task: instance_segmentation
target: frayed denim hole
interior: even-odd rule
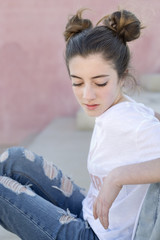
[[[0,162],[2,162],[6,161],[9,157],[9,151],[7,150],[1,154],[0,157]]]
[[[33,196],[35,196],[35,193],[31,190],[24,186],[12,179],[8,177],[2,176],[0,176],[0,184],[1,184],[5,187],[9,189],[18,195],[18,194],[25,193],[28,195]]]
[[[56,166],[52,165],[54,164],[45,160],[43,160],[43,169],[46,176],[51,180],[55,179],[57,177],[58,173],[58,168],[57,170]]]
[[[24,149],[23,151],[24,157],[28,160],[32,162],[34,162],[35,158],[35,154],[29,150],[28,149]]]
[[[67,224],[73,221],[77,221],[76,216],[77,218],[77,216],[71,213],[68,208],[67,208],[66,212],[60,217],[59,222],[62,224]]]
[[[51,186],[56,189],[57,189],[63,193],[66,197],[71,197],[71,196],[73,193],[73,184],[70,178],[64,175],[63,175],[61,179],[61,183],[60,187],[55,186]]]

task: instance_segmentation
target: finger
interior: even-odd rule
[[[96,200],[93,205],[93,215],[96,220],[98,218],[97,211],[97,205]]]
[[[104,204],[103,207],[102,205],[100,212],[101,210],[99,217],[99,219],[104,228],[107,229],[109,224],[108,217],[109,211],[105,206]]]
[[[106,216],[102,216],[102,220],[101,223],[105,229],[107,229],[109,224],[108,221],[108,216],[104,215]]]

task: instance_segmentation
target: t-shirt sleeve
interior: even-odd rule
[[[139,155],[140,161],[140,162],[147,161],[155,159],[160,158],[160,123],[155,117],[148,119],[143,121],[140,125],[137,131],[137,147]]]

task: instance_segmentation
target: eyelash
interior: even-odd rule
[[[96,84],[97,86],[102,87],[103,87],[107,85],[107,82],[106,82],[102,84]]]
[[[73,83],[72,86],[81,86],[82,84],[83,83],[78,83],[80,84]]]
[[[107,82],[106,82],[102,84],[95,84],[99,87],[103,87],[107,85]],[[78,84],[74,83],[71,85],[77,87],[82,85],[84,83],[80,83]]]

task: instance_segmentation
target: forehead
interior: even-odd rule
[[[108,61],[105,60],[101,54],[92,54],[85,57],[79,55],[74,57],[70,59],[68,67],[69,67],[70,74],[84,74],[82,73],[91,74],[106,74],[110,73],[115,72],[115,70],[112,63]]]

